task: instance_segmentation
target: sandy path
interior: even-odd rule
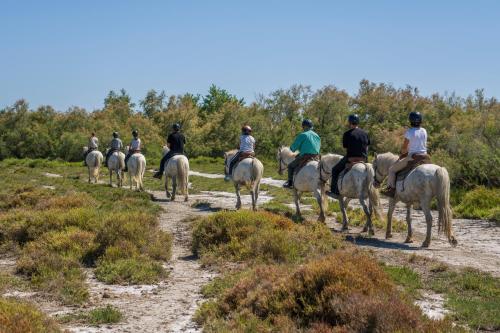
[[[437,227],[437,211],[432,211],[433,219],[432,241],[430,247],[426,249],[420,247],[425,237],[426,229],[425,218],[421,210],[412,210],[412,224],[414,232],[414,242],[410,244],[403,244],[406,237],[406,232],[393,232],[393,238],[385,240],[385,230],[377,230],[375,237],[365,237],[360,234],[361,228],[351,227],[347,237],[360,246],[379,252],[384,252],[388,255],[395,251],[410,254],[415,254],[427,257],[455,266],[472,267],[479,270],[491,273],[495,276],[500,276],[500,228],[494,222],[483,220],[453,219],[453,230],[458,243],[456,247],[451,247],[443,234],[438,236]],[[406,207],[399,202],[393,215],[404,222],[406,217]],[[334,219],[330,219],[329,225],[340,231],[340,224],[335,223]],[[383,214],[386,214],[388,202],[386,199],[382,199]],[[359,203],[351,202],[352,207],[359,207]]]

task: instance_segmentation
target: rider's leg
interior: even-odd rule
[[[228,173],[227,176],[231,176],[234,167],[238,161],[241,154],[241,152],[238,152],[231,158],[228,169]]]
[[[131,152],[128,152],[125,158],[125,162],[124,160],[125,165],[125,169],[122,171],[127,172],[128,172],[128,168],[127,163],[132,154]]]
[[[339,195],[338,182],[338,178],[340,174],[345,168],[346,165],[348,161],[348,159],[345,155],[332,169],[331,190],[332,194]]]
[[[294,171],[297,167],[298,166],[300,161],[300,157],[298,157],[288,165],[288,179],[287,183],[284,184],[284,187],[288,187],[291,188],[293,187],[293,181]]]
[[[411,158],[409,155],[393,164],[389,169],[387,185],[391,188],[395,188],[396,178],[396,173],[400,171],[406,167]]]
[[[161,158],[160,166],[159,170],[155,173],[153,177],[160,179],[161,179],[165,169],[165,166],[168,161],[174,154],[172,151],[169,151],[168,153],[164,155],[162,159]]]

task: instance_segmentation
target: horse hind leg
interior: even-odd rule
[[[172,179],[172,195],[171,200],[174,201],[176,196],[177,184],[177,179],[175,175]]]
[[[347,205],[343,198],[339,198],[339,202],[340,208],[342,215],[342,226],[341,230],[343,231],[347,231],[348,229],[348,218],[346,212],[346,207]]]
[[[241,201],[240,192],[240,188],[239,184],[235,183],[234,186],[235,186],[235,190],[237,199],[236,208],[238,210],[240,209],[242,205]]]
[[[411,216],[411,212],[412,208],[411,204],[407,204],[406,218],[407,226],[407,239],[406,237],[405,243],[413,243],[412,234]]]
[[[323,202],[322,191],[318,190],[317,189],[314,193],[315,196],[319,207],[320,209],[320,213],[318,219],[319,222],[323,222],[324,223],[326,219],[325,212],[325,208],[323,204]]]
[[[367,220],[364,227],[363,228],[363,232],[368,232],[369,235],[372,236],[375,234],[374,231],[371,216],[371,212],[367,205],[366,205],[365,201],[363,197],[360,197],[359,200],[365,214],[367,218]]]
[[[301,194],[297,191],[299,190],[294,189],[294,201],[296,208],[296,214],[298,217],[302,217],[300,207],[300,200]]]
[[[430,246],[431,240],[432,225],[433,221],[432,220],[432,216],[430,208],[430,203],[428,202],[421,202],[421,206],[422,210],[424,213],[426,221],[427,228],[426,233],[426,237],[421,246],[425,248]]]

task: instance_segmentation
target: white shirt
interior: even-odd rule
[[[129,150],[140,150],[141,148],[141,142],[140,138],[135,138],[131,141]]]
[[[96,149],[98,148],[98,138],[94,136],[92,137],[90,137],[88,145],[89,147],[87,148]]]
[[[239,151],[242,152],[254,152],[255,140],[251,135],[241,135],[240,138],[240,146]]]
[[[426,143],[427,141],[427,133],[425,129],[417,127],[412,127],[407,130],[405,134],[405,138],[409,140],[408,152],[410,156],[413,154],[423,154],[427,153]]]

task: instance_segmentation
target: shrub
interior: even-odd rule
[[[377,332],[414,331],[425,332],[448,331],[452,329],[447,322],[427,320],[418,308],[403,300],[392,282],[373,259],[358,251],[338,250],[335,254],[311,261],[301,266],[277,265],[257,266],[228,287],[222,289],[215,300],[204,305],[197,314],[197,319],[204,324],[207,331],[251,331],[256,328],[260,331],[270,332],[286,326],[290,331],[333,332],[353,331],[357,332],[370,331]]]
[[[162,278],[166,277],[167,273],[161,264],[150,259],[138,257],[139,258],[119,259],[115,261],[103,261],[99,262],[95,272],[97,278],[101,281],[111,284],[151,284],[157,282]]]
[[[0,332],[19,333],[33,332],[42,333],[50,333],[61,332],[57,324],[51,319],[47,317],[31,305],[17,301],[0,298]]]
[[[340,239],[334,236],[324,224],[312,223],[296,224],[286,217],[266,212],[252,212],[243,210],[236,212],[220,212],[199,220],[194,227],[192,248],[194,253],[203,257],[217,257],[229,260],[251,260],[261,262],[296,262],[304,260],[309,257],[327,253],[333,249],[340,247]]]
[[[500,189],[496,188],[489,189],[484,187],[478,187],[473,190],[465,194],[460,203],[455,209],[454,212],[461,217],[468,218],[474,218],[494,220],[495,221],[500,222]]]

